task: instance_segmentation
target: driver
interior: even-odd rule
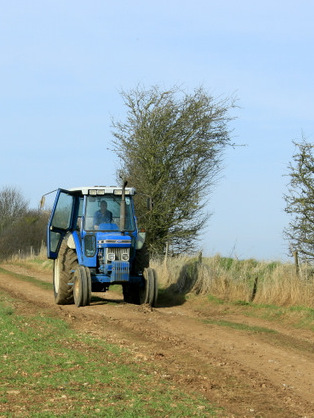
[[[94,215],[94,226],[97,230],[101,223],[111,223],[112,221],[112,212],[108,210],[107,209],[107,202],[104,200],[102,200],[100,204],[100,210],[96,211]]]

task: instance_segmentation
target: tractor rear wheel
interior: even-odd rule
[[[73,303],[73,271],[78,264],[76,252],[68,247],[66,240],[63,240],[59,252],[58,256],[56,260],[54,260],[53,271],[53,281],[55,302],[60,305],[71,304]]]
[[[140,305],[144,304],[148,304],[153,307],[155,307],[157,303],[158,291],[158,286],[157,277],[154,269],[150,268],[145,268],[143,274],[143,280],[142,284],[127,284],[123,285],[124,302],[131,303]]]
[[[158,306],[157,305],[158,295],[158,281],[156,272],[153,268],[154,282],[154,289],[153,298],[151,302],[151,306],[154,307]]]
[[[139,286],[137,285],[132,285],[128,283],[123,285],[123,290],[124,302],[134,304],[139,304]]]
[[[151,269],[145,269],[144,272],[144,281],[143,285],[138,287],[138,297],[139,303],[140,305],[149,303],[149,299],[151,283],[150,276],[146,273]]]
[[[148,249],[145,243],[141,249],[137,250],[136,251],[134,260],[132,264],[131,274],[135,276],[138,276],[142,274],[145,268],[148,268],[149,264],[149,254]]]

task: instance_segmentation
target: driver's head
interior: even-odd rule
[[[106,211],[107,207],[107,202],[103,200],[101,202],[101,206],[100,207],[102,212]]]

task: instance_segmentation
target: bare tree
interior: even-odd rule
[[[174,251],[192,251],[197,245],[197,238],[208,218],[208,214],[204,213],[204,208],[217,175],[221,169],[221,163],[224,147],[230,143],[230,132],[227,125],[231,119],[229,112],[234,106],[234,101],[230,99],[217,100],[207,94],[203,88],[196,89],[192,94],[188,94],[175,87],[171,90],[161,91],[157,86],[147,90],[138,88],[129,92],[121,91],[127,110],[126,122],[113,122],[115,151],[122,161],[122,167],[119,174],[136,188],[141,197],[137,202],[137,210],[140,225],[147,230],[150,250],[157,253],[163,253],[166,243],[170,244]],[[149,197],[152,203],[149,211],[145,205],[143,196]]]
[[[46,227],[48,219],[47,213],[28,209],[28,204],[20,192],[14,188],[6,187],[0,191],[0,259],[4,259],[18,253],[29,253],[31,248],[34,252],[39,252],[41,245],[45,242],[46,236]]]
[[[0,235],[0,259],[5,259],[13,255],[18,254],[29,255],[30,253],[37,254],[40,252],[42,245],[46,243],[46,228],[49,217],[47,213],[37,210],[28,210],[11,225],[11,227],[6,228]]]
[[[14,188],[8,187],[4,187],[0,192],[0,233],[7,227],[11,226],[15,221],[25,214],[28,208],[28,204],[20,192]]]

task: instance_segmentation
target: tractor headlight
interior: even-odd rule
[[[129,261],[129,253],[127,252],[123,253],[122,253],[121,257],[122,261]]]
[[[114,261],[115,259],[115,253],[108,252],[107,255],[107,260],[110,261]]]

